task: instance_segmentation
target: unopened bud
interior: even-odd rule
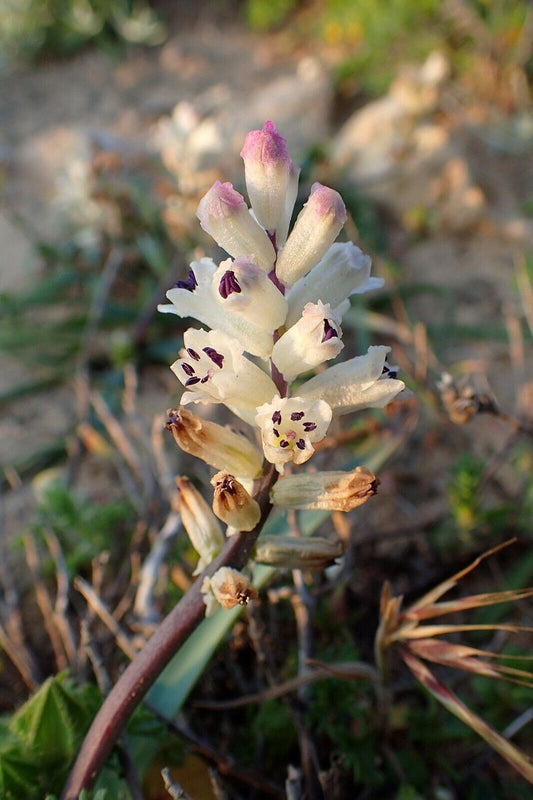
[[[276,267],[276,275],[283,284],[292,285],[318,263],[335,240],[346,220],[346,209],[339,193],[318,183],[312,185],[310,197],[300,213],[285,245],[279,255]]]
[[[216,181],[199,203],[197,214],[201,227],[214,238],[219,245],[235,258],[243,256],[250,257],[261,267],[269,272],[275,260],[275,253],[274,248],[265,231],[251,215],[242,196],[233,187],[229,182],[223,183]]]
[[[261,472],[262,460],[259,451],[243,436],[215,423],[204,420],[183,408],[169,410],[166,428],[171,431],[177,444],[182,450],[203,460],[208,464],[218,469],[225,469],[239,477],[256,478]]]
[[[283,508],[306,509],[318,509],[347,512],[364,503],[376,493],[380,481],[367,467],[359,466],[350,472],[336,471],[309,473],[300,473],[280,478],[272,489],[272,503]]]
[[[228,567],[221,567],[211,578],[205,577],[201,589],[206,607],[206,616],[210,616],[216,609],[216,603],[229,610],[237,605],[246,605],[258,596],[257,590],[245,575],[235,569]]]
[[[251,204],[258,221],[268,231],[275,231],[283,213],[291,169],[291,159],[289,158],[286,141],[278,132],[273,122],[267,120],[261,130],[253,130],[247,134],[241,154],[244,162],[246,185]]]
[[[245,531],[253,530],[259,521],[261,513],[258,503],[253,499],[240,482],[226,471],[222,470],[212,478],[211,483],[214,487],[213,510],[217,517],[233,529]]]
[[[334,540],[318,537],[306,538],[271,536],[263,536],[258,539],[254,560],[259,563],[291,569],[321,569],[326,567],[343,554],[344,546],[340,539]]]
[[[217,556],[224,544],[224,537],[219,523],[209,506],[187,477],[178,477],[175,482],[179,491],[177,504],[183,525],[186,530],[192,545],[201,558],[193,574],[197,576]]]

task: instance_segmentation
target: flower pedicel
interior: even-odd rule
[[[341,317],[349,307],[348,296],[382,286],[382,280],[370,277],[370,259],[351,243],[334,243],[346,220],[346,209],[339,193],[316,182],[291,232],[287,232],[297,194],[299,171],[289,157],[286,142],[269,120],[262,129],[248,133],[241,153],[251,210],[230,183],[217,181],[200,202],[197,214],[202,227],[231,257],[217,265],[208,257],[192,263],[187,276],[166,293],[169,303],[158,307],[163,312],[196,319],[211,330],[189,328],[184,335],[184,346],[171,368],[184,388],[180,408],[171,411],[167,425],[179,446],[219,470],[212,482],[215,487],[214,510],[228,526],[228,534],[254,528],[260,516],[249,491],[251,480],[261,475],[260,443],[264,457],[282,476],[287,465],[299,466],[313,457],[314,445],[325,437],[332,417],[371,407],[384,407],[405,387],[386,363],[387,347],[370,347],[367,353],[309,375],[317,367],[337,357],[343,347]],[[375,493],[378,481],[370,471],[363,469],[350,473],[335,472],[282,478],[272,492],[272,502],[282,507],[352,509]],[[227,608],[252,598],[255,593],[248,580],[224,566],[202,585],[208,614],[221,604]],[[222,535],[209,507],[196,499],[187,509],[198,508],[201,518],[197,525],[188,517],[186,526],[202,559],[196,573],[220,551]],[[184,406],[220,402],[251,427],[249,438],[192,414]],[[286,540],[282,542],[288,565],[301,559],[302,544]],[[341,548],[320,544],[319,562],[335,556]],[[292,381],[303,373],[307,378],[293,391]],[[303,551],[309,560],[314,552],[312,545]]]

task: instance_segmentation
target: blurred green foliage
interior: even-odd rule
[[[30,58],[46,53],[67,54],[92,41],[118,41],[145,44],[157,44],[164,40],[165,34],[164,26],[144,0],[0,0],[0,55],[9,59]]]
[[[132,525],[132,508],[126,500],[102,503],[73,490],[60,481],[51,486],[44,492],[38,508],[36,520],[31,530],[39,540],[47,529],[53,531],[61,543],[70,574],[74,575],[88,566],[93,559],[105,550],[110,550],[116,558],[127,552]]]
[[[356,81],[366,93],[377,94],[384,91],[397,70],[398,63],[423,59],[435,48],[450,52],[459,71],[472,68],[472,56],[483,50],[492,50],[502,62],[512,61],[518,51],[524,50],[522,38],[527,37],[528,0],[509,0],[500,3],[487,0],[461,0],[446,5],[439,0],[318,0],[311,3],[294,0],[247,0],[245,8],[247,22],[254,31],[281,30],[301,39],[310,37],[337,48],[343,56],[337,61],[335,72],[339,88]],[[531,52],[527,58],[531,65]]]

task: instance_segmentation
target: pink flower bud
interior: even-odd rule
[[[346,220],[346,209],[339,193],[318,183],[312,185],[310,197],[298,217],[291,233],[278,258],[276,272],[278,279],[286,285],[291,285],[317,264],[335,240]]]
[[[216,181],[199,203],[197,211],[197,216],[203,229],[212,236],[219,245],[235,258],[243,256],[251,257],[254,262],[269,273],[275,260],[275,253],[274,248],[265,231],[251,215],[242,197],[229,182],[223,183]]]
[[[266,230],[275,231],[284,210],[292,163],[289,157],[285,139],[279,134],[273,122],[267,120],[261,130],[254,130],[247,134],[241,155],[244,161],[247,190],[256,217]]]

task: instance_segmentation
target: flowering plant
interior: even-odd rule
[[[189,483],[179,485],[182,508],[195,504],[197,515],[183,514],[183,522],[200,557],[199,572],[220,551],[224,537],[216,517],[228,524],[228,532],[253,529],[260,518],[251,483],[262,475],[262,462],[273,464],[280,477],[271,497],[281,507],[351,510],[374,493],[377,482],[371,471],[359,468],[351,473],[317,472],[310,481],[284,474],[287,466],[305,464],[315,452],[314,445],[325,437],[332,418],[365,408],[386,406],[405,386],[387,362],[388,346],[370,347],[367,353],[329,367],[314,375],[308,375],[343,350],[341,319],[349,306],[348,296],[382,286],[382,280],[370,276],[371,259],[351,242],[334,243],[346,220],[346,209],[339,193],[316,182],[290,233],[290,222],[297,194],[299,171],[289,157],[286,142],[269,120],[261,129],[248,133],[241,153],[251,210],[231,184],[217,181],[200,201],[197,213],[201,225],[231,257],[217,265],[210,257],[192,263],[187,276],[166,293],[169,303],[159,306],[159,311],[196,319],[211,330],[188,328],[184,335],[184,346],[171,368],[184,388],[180,407],[170,412],[167,426],[181,448],[223,472],[212,513]],[[221,402],[257,432],[255,440],[194,415],[185,406]],[[241,494],[240,508],[220,514],[220,486],[231,481],[222,494]],[[205,578],[203,589],[209,611],[213,608],[212,591],[216,578]],[[247,595],[240,592],[238,602],[246,602]]]

